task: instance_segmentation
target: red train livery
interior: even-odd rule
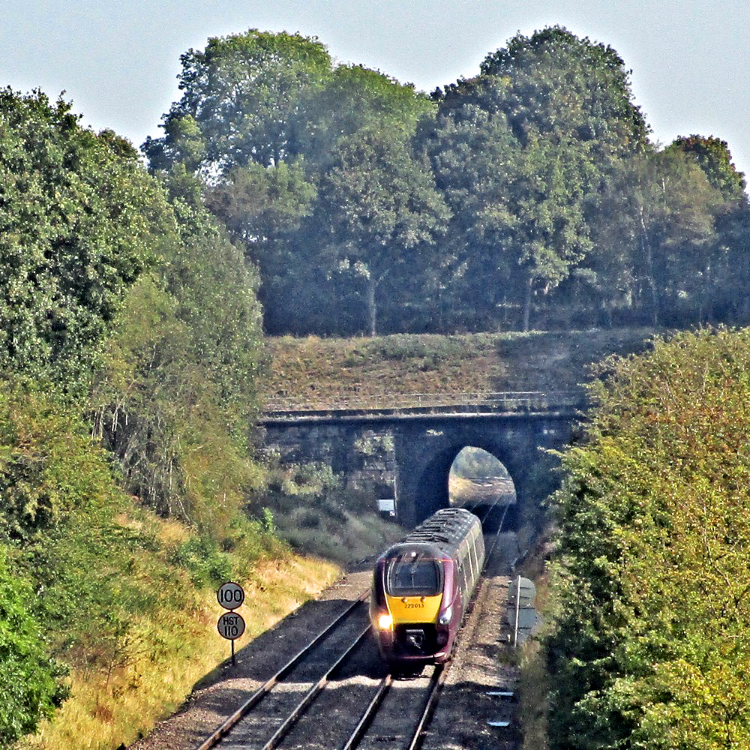
[[[448,660],[467,605],[480,576],[484,561],[484,542],[480,520],[466,509],[448,508],[439,511],[408,534],[404,540],[392,546],[378,558],[374,573],[370,615],[380,652],[393,670],[418,668],[428,663],[442,663]]]

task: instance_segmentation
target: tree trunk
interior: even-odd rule
[[[529,274],[526,285],[523,308],[523,323],[522,327],[524,332],[529,332],[532,293],[533,279]]]
[[[372,338],[377,335],[376,329],[377,321],[376,288],[376,282],[374,278],[374,274],[371,273],[367,281],[366,295],[369,330],[369,334]]]
[[[652,325],[658,329],[660,322],[660,303],[655,274],[655,270],[652,246],[650,240],[644,216],[643,208],[641,206],[640,213],[640,220],[642,231],[642,242],[645,250],[647,263],[647,280],[651,294],[652,312]]]

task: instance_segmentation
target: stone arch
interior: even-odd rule
[[[448,488],[448,475],[452,464],[459,451],[469,444],[489,452],[504,465],[513,481],[516,492],[516,516],[519,524],[534,513],[535,504],[543,498],[536,497],[534,472],[538,473],[540,457],[539,448],[560,446],[563,433],[569,433],[569,429],[559,431],[559,423],[535,419],[518,419],[498,417],[497,419],[435,420],[428,423],[404,425],[399,429],[396,444],[396,458],[398,466],[398,520],[406,526],[415,525],[439,509],[449,505]]]
[[[449,474],[456,457],[467,446],[480,448],[498,460],[506,469],[518,493],[519,479],[523,473],[522,463],[511,448],[494,439],[479,435],[455,435],[449,444],[434,452],[420,468],[414,487],[414,505],[415,521],[419,523],[440,509],[450,506],[448,486]]]
[[[468,478],[473,482],[486,477],[484,473],[488,473],[490,478],[508,478],[513,486],[513,490],[515,494],[515,487],[505,465],[493,455],[478,446],[468,445],[459,450],[449,470],[449,500],[452,505],[464,503],[464,498],[454,496],[454,488],[452,484],[454,476],[461,476],[457,465],[464,453],[471,452],[473,459],[480,458],[482,463],[480,475]],[[485,501],[478,495],[484,495],[482,491],[470,501],[480,505]],[[494,498],[494,485],[488,497]]]

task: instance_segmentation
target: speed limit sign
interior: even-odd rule
[[[226,639],[233,641],[241,637],[245,630],[245,622],[241,615],[233,612],[226,612],[220,616],[217,624],[217,628],[220,635]]]
[[[241,606],[245,597],[244,591],[239,584],[232,582],[226,582],[220,586],[217,592],[217,598],[220,605],[226,609],[231,610],[235,610]]]

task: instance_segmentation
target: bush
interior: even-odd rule
[[[750,706],[747,688],[750,666],[750,463],[747,439],[750,429],[750,329],[679,334],[671,342],[657,341],[652,355],[608,362],[609,379],[594,389],[599,404],[587,429],[588,443],[568,450],[563,462],[568,477],[558,495],[560,528],[557,591],[560,600],[555,631],[547,641],[551,672],[555,676],[550,719],[551,745],[555,750],[632,748],[713,750],[750,747]]]
[[[194,585],[200,587],[213,585],[217,586],[233,578],[234,572],[230,555],[221,551],[215,539],[205,537],[193,537],[178,547],[171,559],[174,563],[183,567],[189,571]]]
[[[29,583],[10,568],[5,547],[0,546],[0,745],[5,746],[27,733],[34,731],[40,719],[50,717],[55,707],[60,705],[69,692],[63,678],[65,672],[61,665],[50,658],[46,650],[42,626],[31,613],[29,603],[33,597]]]

